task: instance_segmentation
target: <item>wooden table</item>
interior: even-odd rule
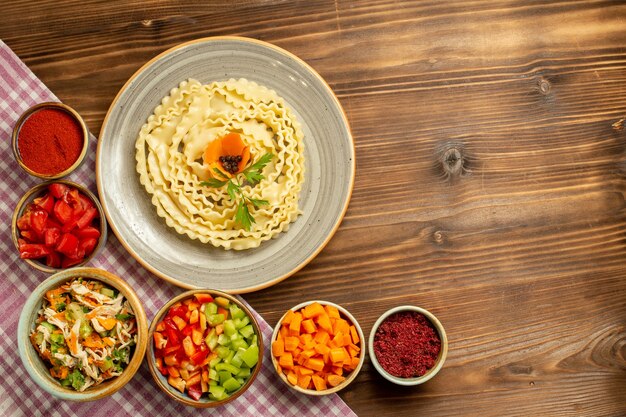
[[[120,2],[2,2],[0,36],[61,99],[78,109],[96,136],[109,105],[124,82],[147,60],[177,43],[213,35],[242,35],[274,43],[301,57],[318,71],[336,92],[350,120],[357,152],[357,173],[352,201],[339,231],[317,258],[296,275],[271,288],[245,297],[273,325],[286,309],[306,299],[317,298],[337,302],[352,311],[367,333],[378,316],[390,307],[407,303],[425,307],[441,318],[450,339],[450,353],[441,374],[419,388],[401,388],[385,382],[367,361],[356,382],[340,395],[360,416],[419,415],[621,416],[626,414],[626,129],[626,6],[617,1],[559,2],[544,5],[537,1],[465,2],[302,1],[296,2],[246,1],[181,3],[139,0]]]

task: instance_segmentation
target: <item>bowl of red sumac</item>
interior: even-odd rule
[[[12,218],[12,238],[20,258],[36,269],[46,272],[52,273],[69,268],[85,265],[101,250],[107,240],[107,225],[103,210],[96,196],[84,186],[65,180],[57,180],[38,184],[27,192],[18,203]]]

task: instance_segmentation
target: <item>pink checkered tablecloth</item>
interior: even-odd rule
[[[52,397],[32,382],[18,356],[17,341],[18,318],[26,298],[47,275],[31,268],[20,259],[11,239],[11,218],[15,205],[24,193],[39,181],[21,170],[11,154],[11,131],[21,113],[36,103],[58,100],[9,48],[0,39],[0,153],[5,156],[0,160],[0,217],[0,254],[0,361],[0,416],[78,416],[101,417],[123,416],[195,416],[199,414],[217,414],[224,416],[355,416],[354,412],[335,394],[317,398],[297,394],[286,388],[274,375],[268,349],[266,349],[263,367],[250,389],[244,395],[214,411],[189,408],[172,401],[158,389],[150,374],[145,361],[130,383],[110,397],[90,403],[77,403],[62,401]],[[124,278],[136,291],[143,301],[149,321],[168,299],[183,291],[152,275],[127,254],[114,235],[110,232],[108,241],[103,251],[90,265],[108,270]],[[67,178],[87,186],[96,194],[95,176],[96,139],[91,137],[90,147],[84,164]],[[257,314],[265,342],[268,347],[272,328]]]

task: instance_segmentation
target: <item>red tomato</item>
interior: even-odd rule
[[[35,259],[40,258],[52,253],[51,249],[42,244],[27,243],[24,239],[18,239],[20,255],[21,259]]]
[[[88,238],[80,240],[79,246],[86,256],[90,255],[93,251],[98,243],[97,239],[93,238]]]
[[[65,194],[69,191],[69,187],[67,185],[59,183],[53,183],[48,188],[53,197],[57,199],[59,199],[65,196]]]
[[[87,209],[78,220],[77,222],[77,226],[80,230],[90,225],[93,219],[95,219],[98,213],[96,208],[92,207],[92,208]]]
[[[52,268],[59,268],[61,265],[61,257],[58,252],[52,251],[46,257],[46,265]]]
[[[70,233],[65,233],[61,236],[56,248],[57,251],[69,257],[76,257],[79,241],[77,237]]]
[[[73,258],[65,256],[64,256],[61,263],[61,267],[64,268],[68,268],[72,266],[76,265],[83,261],[83,258]]]
[[[30,218],[32,211],[28,209],[24,212],[24,213],[17,221],[17,226],[20,231],[29,230],[30,228]]]
[[[58,200],[55,204],[53,212],[57,220],[58,220],[64,225],[72,219],[73,215],[73,210],[66,202],[62,200]]]
[[[33,203],[48,213],[51,213],[53,209],[55,201],[51,194],[45,194],[43,197],[37,198],[33,200]]]
[[[45,210],[38,209],[31,213],[30,218],[30,225],[32,230],[39,236],[43,236],[44,230],[45,229],[48,216],[48,214]]]
[[[60,229],[53,227],[49,227],[51,228],[46,228],[44,232],[44,244],[50,247],[54,247],[57,243],[60,237],[61,233]]]
[[[81,229],[80,229],[75,232],[78,237],[82,239],[92,238],[97,239],[99,238],[101,233],[100,232],[97,228],[89,226],[86,227]]]

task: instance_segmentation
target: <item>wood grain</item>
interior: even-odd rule
[[[349,308],[367,334],[378,315],[399,304],[416,304],[431,310],[445,325],[450,341],[449,357],[440,375],[419,388],[393,387],[378,376],[368,360],[355,383],[340,395],[359,415],[608,416],[626,416],[626,207],[626,130],[618,122],[626,117],[626,6],[620,1],[469,1],[441,2],[329,1],[155,2],[137,1],[125,2],[10,2],[1,4],[0,36],[60,98],[78,109],[96,135],[108,106],[125,80],[149,58],[180,42],[211,35],[241,35],[269,41],[302,57],[327,80],[342,102],[351,123],[357,151],[357,177],[349,211],[334,239],[312,263],[283,283],[245,297],[272,324],[291,306],[312,297],[332,301]]]

